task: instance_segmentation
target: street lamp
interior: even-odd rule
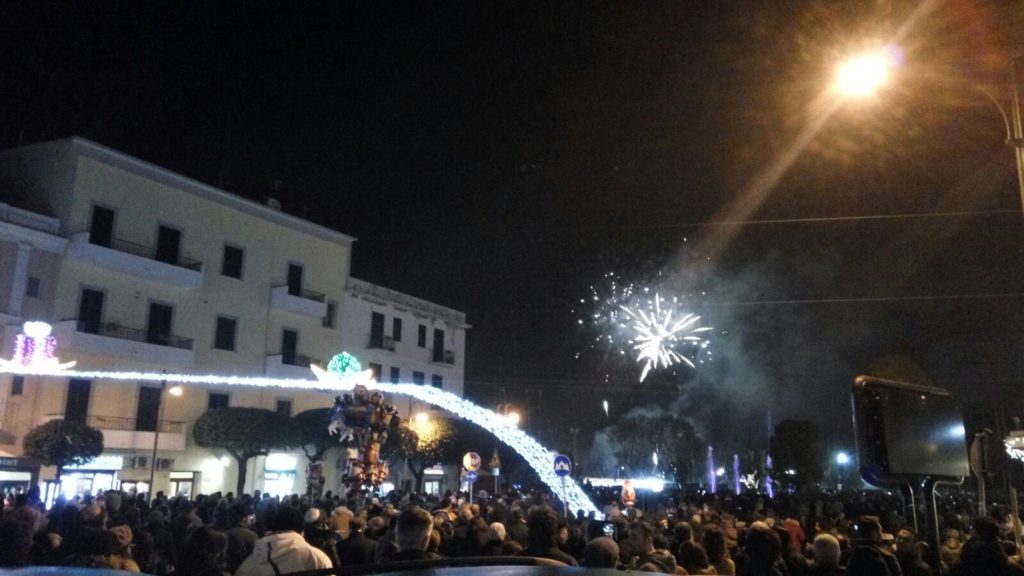
[[[157,416],[154,431],[154,438],[150,463],[149,494],[150,503],[152,503],[154,498],[154,488],[156,464],[159,437],[161,427],[165,392],[173,396],[182,396],[182,387],[177,385],[173,386],[168,390],[166,380],[161,380],[160,391],[157,398]]]
[[[900,62],[903,53],[896,46],[890,46],[882,50],[858,55],[842,62],[838,68],[834,85],[836,92],[845,97],[862,98],[872,95],[887,82],[890,73]],[[996,106],[1006,131],[1006,144],[1014,150],[1022,212],[1024,216],[1024,130],[1021,117],[1019,93],[1016,76],[1016,61],[1011,66],[1011,89],[1009,97],[1001,99],[985,86],[970,84],[971,88],[981,93]],[[1009,114],[1005,105],[1009,103]]]
[[[518,426],[521,419],[520,414],[516,411],[512,409],[513,405],[509,403],[503,403],[498,405],[496,411],[504,418],[506,422],[513,426]]]

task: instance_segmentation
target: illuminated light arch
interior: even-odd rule
[[[47,366],[23,366],[10,363],[0,365],[0,373],[70,378],[116,380],[139,382],[173,382],[185,384],[288,388],[315,391],[348,391],[358,384],[387,393],[407,395],[449,411],[478,425],[521,454],[543,482],[573,511],[582,510],[586,513],[594,513],[599,520],[603,515],[572,478],[562,479],[554,474],[552,453],[533,438],[510,423],[501,415],[452,394],[433,387],[413,384],[395,384],[375,382],[372,378],[372,371],[368,370],[342,376],[311,366],[318,379],[313,380],[186,374],[176,374],[130,371],[119,372],[70,370]]]

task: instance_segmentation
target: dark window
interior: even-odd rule
[[[233,318],[218,316],[216,319],[216,327],[214,348],[221,350],[234,351],[236,344],[237,321]]]
[[[225,244],[223,253],[222,270],[222,275],[238,279],[242,278],[244,255],[243,249]]]
[[[114,211],[110,209],[99,206],[94,206],[93,208],[89,240],[92,244],[106,247],[110,247],[112,240],[112,234],[114,222]]]
[[[64,417],[65,420],[82,423],[86,423],[88,411],[88,405],[91,393],[91,380],[73,378],[69,380]]]
[[[391,383],[397,384],[400,380],[400,369],[397,367],[391,367],[390,372],[390,379]]]
[[[161,400],[161,388],[141,386],[139,390],[139,399],[137,409],[135,430],[140,431],[155,431],[158,424],[159,405]]]
[[[326,313],[322,321],[322,326],[326,328],[335,328],[337,309],[337,302],[333,301],[327,301],[326,306]]]
[[[436,362],[440,362],[444,361],[444,331],[440,329],[434,329],[433,336],[432,361]]]
[[[23,394],[24,380],[24,376],[20,375],[14,375],[12,379],[10,395],[13,396],[19,396]]]
[[[295,365],[297,360],[297,348],[298,332],[293,330],[284,329],[282,332],[282,343],[281,347],[282,363],[288,365]]]
[[[303,266],[296,264],[288,264],[288,270],[287,283],[289,295],[298,296],[302,296],[303,274]]]
[[[418,334],[417,343],[418,347],[424,348],[426,347],[427,333],[427,326],[420,324],[418,327]]]
[[[369,363],[368,366],[372,373],[374,379],[379,381],[382,371],[382,365],[378,363]]]
[[[180,253],[180,246],[181,234],[180,230],[161,225],[158,229],[157,245],[156,252],[156,260],[174,265],[178,264]]]
[[[402,319],[397,317],[393,319],[392,334],[392,338],[394,342],[400,342],[402,338]]]
[[[282,399],[277,399],[276,404],[275,411],[279,414],[286,417],[290,417],[292,414],[292,400]]]
[[[432,375],[432,380],[431,385],[436,388],[443,388],[443,383],[441,375],[436,375]]]
[[[26,289],[26,296],[31,297],[38,298],[40,294],[41,283],[39,277],[29,276],[27,280]]]
[[[368,347],[375,349],[383,348],[384,326],[385,318],[383,314],[376,312],[371,312],[371,328],[370,339]]]
[[[425,375],[423,372],[413,371],[413,383],[417,385],[423,385],[425,382]]]
[[[150,303],[146,335],[146,342],[164,346],[170,345],[171,329],[173,312],[173,308],[167,305],[156,303]]]
[[[104,298],[103,292],[86,288],[83,288],[81,294],[80,305],[78,317],[78,331],[86,333],[99,334],[102,315]]]
[[[225,408],[229,406],[229,395],[225,393],[220,393],[210,392],[208,399],[208,409]]]

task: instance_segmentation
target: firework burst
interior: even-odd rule
[[[580,300],[580,304],[593,306],[591,312],[578,320],[579,324],[594,331],[591,347],[601,348],[621,356],[634,356],[642,366],[640,381],[644,381],[651,371],[682,363],[694,368],[697,355],[707,348],[708,342],[703,335],[712,328],[700,326],[700,316],[683,311],[678,297],[664,297],[653,288],[623,281],[614,272],[604,276],[605,283],[601,288],[591,286],[591,297]]]

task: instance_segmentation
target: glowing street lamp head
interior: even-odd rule
[[[180,385],[175,385],[168,389],[168,393],[173,396],[181,396],[183,393],[183,389]]]
[[[840,465],[845,465],[849,463],[850,459],[849,455],[845,452],[841,452],[836,453],[835,459],[836,463]]]
[[[420,426],[424,426],[429,423],[430,417],[429,413],[425,412],[419,412],[415,417],[416,424]]]
[[[843,62],[838,69],[834,88],[842,95],[854,97],[865,97],[873,94],[888,81],[890,72],[900,62],[895,47],[881,50],[852,57]]]
[[[520,416],[518,412],[508,412],[506,417],[509,423],[513,426],[517,426],[520,421]]]

